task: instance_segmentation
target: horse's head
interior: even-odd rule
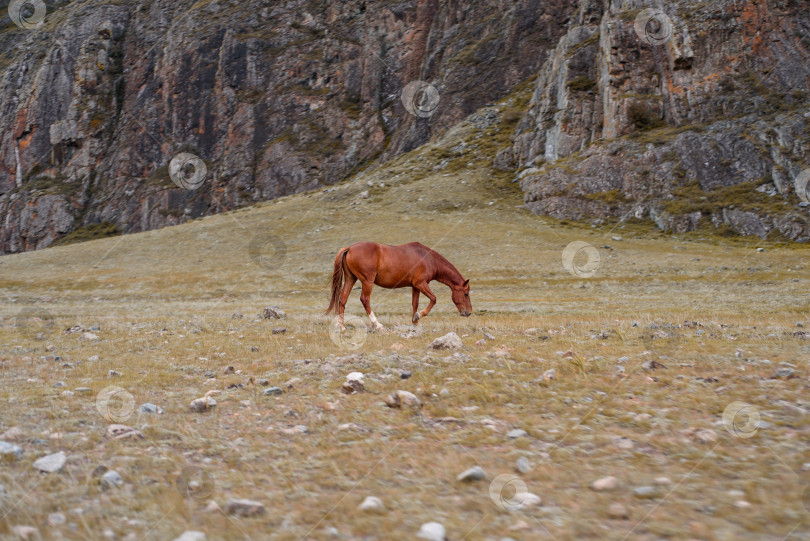
[[[469,280],[465,280],[463,284],[451,286],[452,292],[452,300],[458,309],[461,315],[466,317],[472,314],[472,309],[470,295],[470,291]]]

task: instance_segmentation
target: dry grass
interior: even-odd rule
[[[413,539],[422,522],[442,521],[450,539],[801,539],[810,534],[810,512],[801,498],[810,476],[801,466],[810,461],[808,407],[808,342],[795,334],[807,321],[807,251],[752,242],[726,246],[715,241],[695,242],[638,230],[564,226],[525,213],[513,185],[494,178],[469,149],[470,168],[450,173],[434,168],[426,147],[329,191],[305,194],[171,228],[0,258],[2,374],[0,432],[17,425],[22,431],[23,458],[0,465],[0,482],[7,490],[0,521],[0,538],[20,523],[36,526],[44,538],[98,539],[107,528],[119,539],[172,539],[188,528],[207,531],[209,539],[328,539],[337,531],[342,539]],[[440,302],[413,338],[404,338],[410,313],[410,291],[374,289],[371,304],[387,331],[369,334],[356,352],[331,342],[324,309],[334,254],[339,247],[364,239],[396,244],[418,239],[444,253],[472,281],[474,316],[459,318],[443,285],[434,285]],[[477,463],[490,474],[512,473],[518,457],[527,456],[534,468],[520,477],[544,504],[506,513],[489,498],[489,481],[459,484],[455,475]],[[104,435],[109,422],[97,409],[97,394],[112,384],[128,391],[139,405],[150,401],[166,409],[160,417],[136,412],[122,421],[144,431],[145,440],[113,440]],[[577,239],[599,248],[602,264],[590,279],[569,275],[561,263],[562,248]],[[735,400],[753,404],[766,424],[751,438],[736,438],[722,423],[724,409]],[[209,499],[223,506],[230,497],[260,500],[269,512],[258,518],[239,518],[205,510]],[[249,241],[259,234],[276,236],[286,247],[261,268],[250,258]],[[397,388],[417,393],[425,404],[421,413],[388,409],[381,401]],[[429,341],[452,330],[464,338],[463,356],[425,352]],[[60,449],[70,457],[62,473],[41,475],[30,466],[36,458]],[[121,489],[102,490],[91,472],[99,463],[117,470],[126,482]],[[680,341],[643,340],[649,324],[675,324]],[[349,397],[339,391],[346,373],[365,372],[367,391]],[[213,412],[191,413],[188,402],[213,389],[222,391]],[[635,499],[632,490],[664,475],[671,480],[653,499]],[[436,145],[451,148],[462,139],[475,146],[477,132],[468,127],[456,130]],[[356,507],[369,494],[383,499],[387,513],[362,514]],[[75,325],[98,326],[98,341],[84,341],[62,330]],[[606,474],[621,480],[614,492],[593,492],[587,485]],[[280,305],[290,316],[281,322],[256,318],[270,303]],[[794,364],[796,379],[769,379],[782,361]],[[608,506],[615,501],[627,506],[628,520],[609,518]],[[259,378],[286,389],[280,396],[263,396]],[[707,427],[716,432],[717,442],[700,443],[693,432]],[[192,498],[177,488],[191,477],[202,485]],[[20,315],[53,317],[37,339],[34,320]],[[48,526],[47,515],[64,512],[67,525]],[[653,358],[667,367],[647,373],[641,364]],[[529,436],[511,440],[505,434],[518,427]],[[76,387],[91,387],[92,393],[61,396]],[[542,381],[543,372],[555,367],[558,380]],[[362,314],[356,291],[348,311]],[[438,212],[430,206],[441,199],[454,203]],[[633,440],[632,450],[616,446],[622,436]],[[289,390],[284,384],[294,376],[302,380]],[[242,373],[224,374],[229,364]]]

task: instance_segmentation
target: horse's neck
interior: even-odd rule
[[[435,258],[437,266],[435,280],[449,286],[457,285],[461,285],[463,281],[463,278],[460,272],[448,261],[441,258]]]

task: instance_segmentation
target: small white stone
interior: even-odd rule
[[[226,502],[225,512],[230,515],[235,515],[245,517],[260,515],[266,512],[265,506],[260,502],[247,499],[231,499]]]
[[[62,525],[66,522],[66,518],[64,514],[60,513],[50,513],[48,517],[47,521],[49,525],[54,526]]]
[[[614,444],[615,444],[617,448],[624,450],[630,450],[634,448],[634,444],[633,440],[627,437],[619,437],[614,440]]]
[[[10,428],[4,433],[0,436],[0,440],[15,441],[22,438],[23,434],[20,428],[15,426]]]
[[[446,530],[442,524],[435,522],[430,522],[422,525],[417,535],[420,539],[424,539],[430,541],[445,541],[446,537]]]
[[[192,411],[197,412],[202,412],[212,408],[216,406],[217,404],[216,400],[209,396],[204,396],[206,397],[199,398],[192,401],[190,405]]]
[[[625,519],[629,516],[626,508],[622,504],[618,503],[614,503],[609,506],[608,514],[611,518],[618,519]]]
[[[428,347],[428,349],[440,350],[445,349],[453,350],[463,348],[463,343],[460,337],[455,332],[451,332],[443,336],[435,339]]]
[[[37,528],[31,526],[23,525],[12,526],[12,530],[17,537],[22,540],[35,539],[39,539],[39,532]]]
[[[394,408],[410,407],[416,409],[421,408],[422,404],[416,395],[407,391],[398,390],[387,397],[385,401],[388,406]]]
[[[608,476],[594,481],[590,486],[590,488],[595,491],[605,491],[614,490],[618,485],[618,479],[612,476]]]
[[[373,496],[368,496],[359,506],[360,511],[373,512],[383,512],[385,508],[382,501],[378,498]]]
[[[456,477],[458,481],[466,482],[470,482],[474,481],[483,480],[487,478],[486,472],[479,466],[475,466],[463,472]]]
[[[112,424],[107,427],[107,436],[116,439],[144,439],[145,437],[142,432],[128,425],[116,424]]]
[[[710,429],[701,429],[695,432],[695,437],[699,442],[704,443],[715,443],[718,439],[718,435],[714,430]]]
[[[518,502],[521,508],[526,507],[530,507],[542,505],[542,501],[541,497],[533,493],[526,492],[515,496],[516,497],[512,498]]]
[[[110,470],[105,472],[101,479],[101,487],[107,489],[122,486],[124,482],[120,475],[115,470]]]
[[[174,539],[174,541],[206,541],[206,535],[204,532],[196,531],[184,531],[181,535]]]
[[[531,465],[527,457],[520,457],[516,463],[515,470],[521,473],[525,474],[531,470]]]
[[[16,459],[20,458],[23,454],[23,449],[18,445],[3,441],[0,441],[0,459]]]
[[[659,492],[652,486],[647,485],[634,488],[633,491],[634,496],[641,499],[651,499],[659,497]]]
[[[60,451],[60,452],[42,457],[33,463],[33,467],[43,472],[54,473],[62,469],[66,461],[66,457],[65,453]]]

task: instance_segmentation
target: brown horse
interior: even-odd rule
[[[360,242],[347,247],[341,248],[336,257],[332,281],[332,295],[326,313],[338,312],[338,326],[344,328],[344,313],[346,302],[355,283],[359,278],[362,288],[360,299],[371,321],[378,331],[383,328],[374,315],[369,301],[373,284],[386,288],[412,287],[412,322],[417,324],[419,319],[426,316],[436,303],[436,297],[429,287],[429,281],[436,280],[450,287],[453,301],[462,316],[470,316],[472,309],[469,295],[470,291],[469,280],[465,280],[457,269],[445,258],[435,251],[417,242],[396,246],[392,246],[368,242]],[[420,292],[429,298],[430,303],[423,311],[418,312]]]

